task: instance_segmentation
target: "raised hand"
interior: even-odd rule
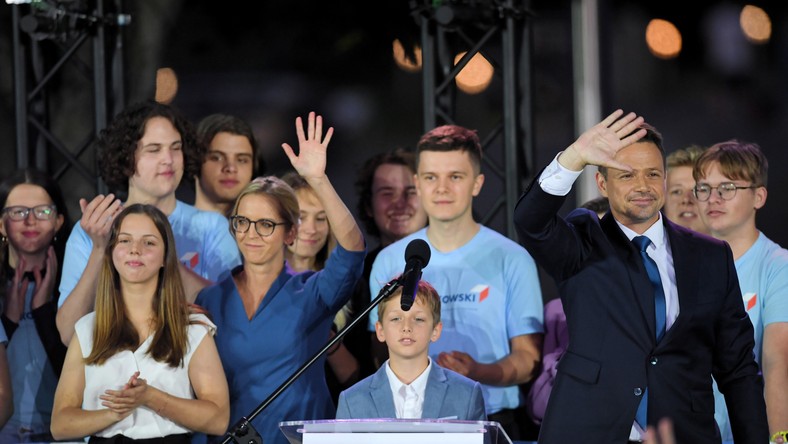
[[[315,112],[310,112],[308,118],[308,124],[305,132],[301,117],[297,117],[295,122],[299,145],[299,152],[297,156],[292,148],[288,143],[283,143],[282,146],[292,165],[299,175],[306,179],[315,178],[320,178],[325,175],[326,163],[326,155],[327,147],[333,134],[333,129],[331,126],[323,136],[323,127],[322,116],[316,116]]]
[[[55,286],[58,267],[57,258],[53,246],[50,245],[47,252],[47,257],[45,263],[45,268],[34,267],[33,271],[35,282],[35,292],[32,300],[31,309],[35,309],[40,307],[49,301],[53,294]],[[45,272],[42,277],[44,270]]]
[[[115,217],[122,209],[122,203],[112,194],[108,194],[107,196],[101,195],[96,196],[93,200],[88,203],[86,199],[80,199],[80,206],[83,214],[80,223],[81,227],[92,240],[94,248],[103,250],[109,239],[110,228]]]
[[[628,171],[631,171],[631,167],[615,160],[616,154],[622,149],[638,141],[646,134],[646,129],[637,129],[644,121],[643,116],[638,116],[634,113],[625,114],[621,109],[615,111],[601,122],[586,131],[571,145],[562,153],[558,160],[565,167],[577,172],[587,165],[596,165]]]

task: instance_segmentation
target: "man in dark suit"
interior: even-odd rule
[[[558,282],[569,328],[569,346],[558,366],[558,373],[540,432],[540,443],[562,443],[577,440],[593,443],[620,443],[643,440],[645,429],[665,417],[673,419],[677,443],[720,443],[715,424],[711,375],[716,379],[729,405],[735,443],[768,443],[762,380],[753,357],[753,328],[743,306],[731,250],[727,244],[677,226],[660,215],[665,193],[665,168],[660,135],[641,118],[618,110],[583,134],[554,160],[520,198],[515,211],[515,221],[523,246]],[[609,198],[610,210],[601,220],[591,211],[579,208],[563,219],[557,215],[576,178],[586,165],[598,165],[596,180],[600,193]]]

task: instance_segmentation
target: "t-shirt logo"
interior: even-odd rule
[[[478,293],[479,297],[478,299],[480,303],[481,302],[487,298],[489,294],[489,286],[483,285],[480,284],[475,286],[471,289],[471,293]]]
[[[460,303],[467,302],[472,303],[481,302],[489,296],[489,286],[480,284],[471,288],[470,292],[445,295],[442,298],[442,303]]]
[[[750,293],[745,293],[743,296],[743,301],[747,311],[751,310],[756,304],[757,302],[757,294],[752,292],[748,292]]]
[[[196,269],[196,268],[199,263],[199,254],[196,252],[187,252],[179,259],[183,264],[192,270]]]

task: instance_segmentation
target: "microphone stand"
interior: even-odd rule
[[[330,340],[326,344],[322,349],[315,354],[297,370],[256,408],[247,416],[241,418],[225,436],[222,444],[233,442],[239,444],[263,444],[261,436],[250,423],[256,417],[287,388],[322,356],[339,341],[362,319],[385,298],[392,294],[396,289],[403,285],[404,275],[389,281],[380,291],[378,295],[363,312],[349,323]]]

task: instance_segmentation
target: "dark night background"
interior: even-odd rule
[[[195,121],[216,111],[238,115],[253,124],[270,174],[278,174],[290,168],[279,144],[295,141],[293,119],[314,109],[337,131],[330,147],[329,174],[350,208],[355,210],[356,200],[353,183],[357,169],[370,155],[397,146],[413,147],[423,130],[421,73],[408,73],[398,68],[391,57],[392,39],[418,43],[419,28],[406,1],[361,2],[283,1],[238,2],[126,0],[124,10],[133,16],[131,25],[124,29],[126,103],[153,97],[155,69],[170,66],[178,75],[179,89],[173,104]],[[617,108],[640,113],[664,134],[667,152],[693,144],[708,145],[734,137],[759,143],[771,162],[768,205],[759,213],[758,225],[771,239],[788,246],[786,219],[788,155],[785,148],[788,124],[788,9],[783,2],[752,1],[771,15],[772,39],[763,45],[753,45],[742,38],[737,21],[743,2],[629,2],[621,0],[599,0],[601,99],[603,116]],[[571,1],[530,1],[530,22],[533,28],[534,161],[523,174],[523,183],[575,138],[573,87]],[[52,127],[68,143],[79,143],[92,123],[91,84],[74,72],[66,72],[54,81],[51,96]],[[11,45],[11,7],[0,3],[0,138],[4,162],[0,162],[0,174],[6,174],[16,166]],[[494,82],[488,91],[474,96],[458,93],[456,123],[481,130],[501,114],[501,87]],[[683,49],[677,58],[662,61],[649,53],[644,40],[646,23],[654,17],[672,21],[682,33]],[[61,178],[69,192],[73,218],[78,215],[77,197],[92,197],[95,188],[71,171]],[[492,196],[501,192],[489,177],[485,192]],[[90,150],[80,156],[90,166]],[[49,164],[61,162],[54,154]],[[89,50],[81,56],[90,61]]]

